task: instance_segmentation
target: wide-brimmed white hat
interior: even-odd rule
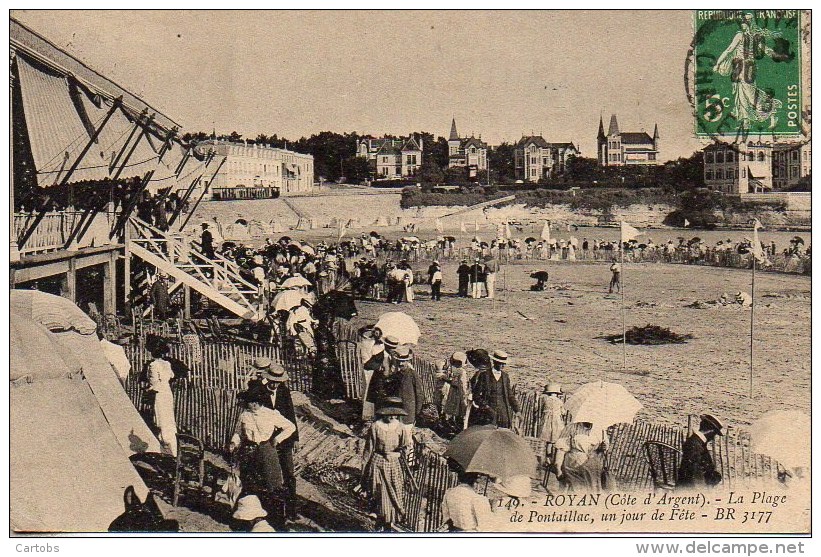
[[[240,520],[244,520],[249,521],[258,518],[265,518],[268,514],[263,508],[257,495],[250,495],[240,498],[237,504],[237,507],[233,514],[233,518]]]

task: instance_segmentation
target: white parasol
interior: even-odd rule
[[[300,305],[303,299],[307,298],[306,294],[300,291],[294,290],[287,290],[276,295],[273,301],[275,311],[282,311],[280,310],[288,311],[295,307]]]
[[[788,410],[770,411],[751,425],[749,431],[753,451],[770,456],[786,468],[805,467],[810,466],[810,432],[811,423],[810,416],[800,411]]]
[[[294,276],[287,279],[282,283],[281,288],[286,289],[308,287],[312,284],[304,276],[298,275],[299,276]]]
[[[572,423],[588,422],[601,429],[605,429],[612,425],[619,423],[631,423],[643,405],[620,384],[598,381],[581,386],[566,400],[565,407],[572,417]]]
[[[402,312],[388,312],[381,315],[379,319],[374,326],[382,331],[383,337],[390,336],[396,337],[401,344],[417,344],[421,335],[420,329],[412,318],[408,315]]]

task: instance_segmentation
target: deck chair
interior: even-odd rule
[[[645,442],[644,447],[645,452],[649,465],[649,471],[653,482],[654,490],[671,490],[675,489],[677,479],[677,475],[682,453],[680,449],[664,442],[650,440]]]
[[[177,439],[178,446],[174,481],[173,506],[177,507],[180,497],[187,492],[193,492],[200,502],[204,496],[205,466],[204,458],[205,454],[203,443],[197,438],[190,435],[178,433]]]

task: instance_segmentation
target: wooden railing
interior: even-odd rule
[[[37,214],[15,213],[14,218],[14,235],[18,242],[18,246],[21,254],[28,254],[52,251],[63,249],[74,227],[79,221],[82,213],[75,211],[60,211],[46,214],[39,222],[31,235],[23,246],[19,247],[21,241],[24,235],[37,219]]]

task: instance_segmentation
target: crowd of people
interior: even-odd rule
[[[364,443],[361,494],[376,518],[378,529],[389,529],[407,517],[406,479],[415,465],[414,434],[416,425],[436,422],[438,430],[452,436],[471,427],[493,426],[519,432],[522,412],[507,368],[510,356],[502,350],[477,349],[454,352],[437,366],[434,400],[426,400],[422,380],[414,366],[413,344],[403,342],[373,326],[361,329],[358,350],[365,378],[362,412]],[[218,253],[237,264],[249,281],[257,285],[258,302],[270,319],[295,338],[312,329],[316,321],[311,312],[317,297],[348,281],[356,295],[378,297],[382,288],[388,303],[413,303],[414,272],[408,260],[393,260],[397,245],[372,235],[363,235],[359,241],[333,245],[320,242],[314,246],[283,237],[255,249],[216,240],[204,222],[199,244],[203,252]],[[229,448],[243,486],[243,497],[237,502],[235,518],[250,516],[247,528],[259,531],[280,527],[296,514],[296,484],[293,458],[298,439],[298,429],[284,368],[262,357],[253,362],[253,376],[239,399],[244,406]],[[606,454],[608,449],[608,433],[588,422],[574,422],[564,407],[565,392],[553,381],[545,386],[538,403],[542,422],[536,430],[548,448],[550,470],[568,491],[597,492],[607,488]],[[157,345],[152,348],[146,383],[154,397],[153,416],[164,451],[176,455],[176,431],[171,384],[175,376],[168,359],[168,346]],[[474,242],[472,260],[464,257],[456,271],[459,297],[494,298],[500,256],[514,244]],[[446,493],[442,506],[444,519],[452,531],[480,530],[489,504],[473,487],[477,477],[454,462],[448,462],[460,483]],[[688,440],[682,462],[682,485],[712,485],[720,475],[704,457],[705,440],[722,433],[716,418],[707,415],[697,438]],[[619,243],[583,240],[576,251],[576,242],[541,243],[549,257],[572,258],[589,253],[604,253],[611,263],[611,291],[620,289]],[[750,253],[751,242],[722,242],[708,249],[703,242],[682,241],[656,245],[649,239],[644,245],[633,242],[624,245],[625,254],[648,253]],[[433,302],[441,299],[443,277],[439,259],[432,261],[425,273]],[[300,302],[289,307],[276,306],[281,294],[296,291]],[[789,248],[791,256],[810,257],[802,242],[794,241]],[[743,292],[725,303],[748,304]],[[543,290],[547,272],[535,277]],[[777,251],[774,244],[768,245],[768,256]],[[311,340],[301,340],[307,349]]]

